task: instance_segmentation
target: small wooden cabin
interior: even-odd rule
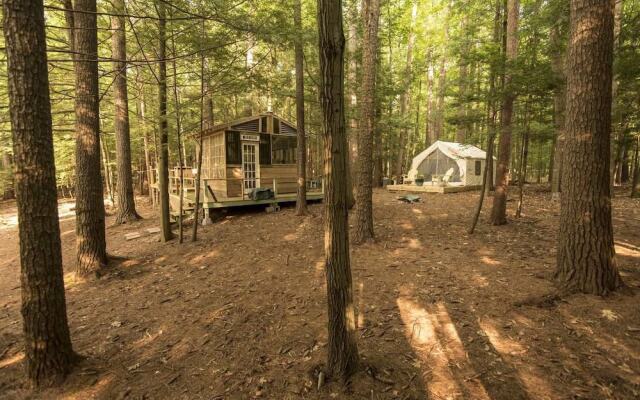
[[[272,113],[265,113],[214,126],[202,132],[202,151],[201,201],[204,209],[267,203],[295,201],[297,189],[297,132],[295,124],[285,120]],[[310,177],[307,181],[307,198],[311,200],[323,198],[322,180]],[[195,198],[193,173],[185,182],[185,209],[193,208]],[[250,193],[257,188],[268,188],[274,191],[275,197],[269,200],[251,200]],[[178,171],[171,173],[172,199],[172,209],[176,202],[179,191],[177,183]],[[191,136],[198,142],[199,132]]]

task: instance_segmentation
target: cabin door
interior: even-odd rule
[[[244,191],[245,195],[258,186],[258,150],[258,144],[254,143],[242,143],[242,157],[243,179]]]

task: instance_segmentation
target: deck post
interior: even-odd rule
[[[202,221],[202,226],[204,226],[213,224],[213,222],[210,216],[210,209],[206,207],[203,207],[204,215],[204,217]]]
[[[277,191],[276,180],[277,179],[273,178],[273,182],[272,184],[273,186],[274,198],[277,197]]]

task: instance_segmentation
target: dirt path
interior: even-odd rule
[[[75,350],[87,357],[62,389],[31,395],[22,378],[20,333],[18,252],[15,227],[0,227],[0,398],[130,399],[314,399],[337,398],[370,399],[635,399],[640,393],[640,202],[620,197],[614,200],[618,257],[622,275],[636,296],[614,295],[606,299],[576,295],[554,305],[516,306],[516,302],[551,291],[558,206],[533,187],[527,195],[524,218],[503,227],[491,227],[481,223],[475,236],[465,234],[477,193],[422,195],[423,202],[409,205],[397,202],[393,193],[375,191],[376,243],[353,248],[352,257],[363,371],[355,377],[347,393],[333,383],[316,390],[317,372],[325,357],[326,321],[321,204],[311,205],[312,217],[296,218],[291,207],[273,215],[256,210],[230,214],[212,226],[204,227],[198,243],[161,245],[155,235],[128,242],[123,239],[126,232],[141,231],[158,223],[152,211],[142,206],[143,222],[108,229],[109,253],[126,258],[99,282],[79,283],[67,274],[68,310]],[[64,262],[70,272],[74,257],[73,217],[61,220]]]

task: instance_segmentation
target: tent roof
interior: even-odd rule
[[[410,170],[409,175],[418,173],[416,172],[421,163],[432,153],[438,149],[447,156],[457,161],[465,159],[479,159],[483,160],[486,159],[486,152],[478,147],[471,145],[452,142],[437,141],[420,153],[413,159]]]

